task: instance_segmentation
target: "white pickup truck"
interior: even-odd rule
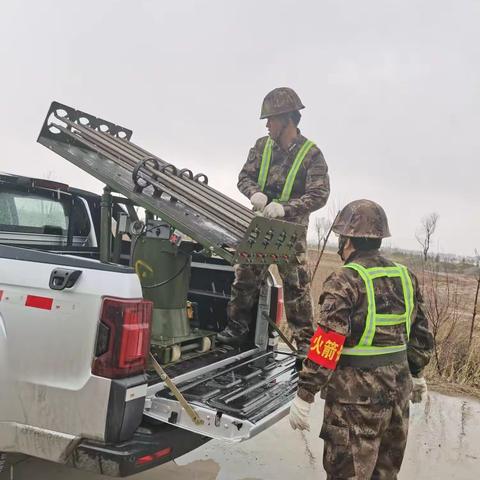
[[[117,264],[99,262],[100,196],[54,182],[5,174],[0,176],[0,381],[0,452],[17,452],[112,476],[127,476],[176,458],[213,438],[243,442],[285,416],[296,388],[295,357],[273,351],[275,335],[264,316],[280,319],[282,308],[281,289],[270,275],[261,290],[258,306],[252,314],[256,323],[249,346],[244,348],[217,347],[203,355],[165,367],[167,373],[202,420],[202,425],[195,424],[159,376],[146,368],[149,346],[142,339],[150,321],[139,280],[129,263],[128,247],[121,250]],[[222,330],[226,320],[226,307],[233,278],[233,268],[220,258],[193,257],[189,298],[198,307],[197,326],[212,331]]]

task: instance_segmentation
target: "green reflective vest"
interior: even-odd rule
[[[414,299],[413,284],[407,269],[405,266],[398,264],[394,267],[379,267],[367,268],[355,263],[344,264],[344,268],[349,268],[358,272],[365,284],[367,296],[368,307],[364,330],[360,340],[356,346],[342,349],[342,355],[371,356],[394,353],[404,351],[407,347],[406,342],[400,345],[384,346],[372,346],[377,326],[389,326],[405,324],[407,339],[409,338],[410,334],[412,315],[414,304]],[[378,314],[376,310],[376,305],[373,281],[381,277],[400,278],[402,286],[405,308],[405,312],[398,314]]]
[[[288,173],[286,179],[283,189],[279,198],[274,200],[281,203],[289,201],[295,180],[300,167],[302,164],[307,154],[314,145],[314,143],[307,139],[298,152]],[[264,191],[267,180],[270,163],[272,154],[273,140],[269,137],[266,142],[263,152],[258,179],[258,183],[262,191]]]

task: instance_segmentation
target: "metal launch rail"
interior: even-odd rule
[[[201,173],[196,175],[189,169],[179,169],[131,142],[132,131],[57,102],[52,102],[38,139],[40,143],[100,180],[114,191],[130,199],[134,204],[139,205],[202,245],[206,249],[232,263],[254,263],[265,264],[291,262],[296,260],[295,245],[297,240],[304,232],[305,227],[288,222],[256,216],[252,211],[210,186],[206,175]]]

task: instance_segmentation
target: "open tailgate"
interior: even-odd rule
[[[298,375],[295,368],[295,358],[286,353],[268,351],[255,354],[246,358],[237,358],[227,365],[223,364],[209,371],[188,380],[180,380],[172,379],[182,394],[203,421],[203,426],[195,424],[171,392],[162,384],[157,384],[153,390],[149,389],[144,414],[154,419],[175,425],[181,428],[214,438],[237,442],[249,439],[279,420],[288,413],[290,403],[296,392]]]

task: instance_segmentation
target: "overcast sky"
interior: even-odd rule
[[[480,245],[480,1],[414,0],[216,1],[101,1],[3,0],[0,7],[0,128],[2,144],[0,170],[39,177],[47,175],[68,184],[99,192],[102,186],[87,174],[35,142],[51,100],[56,100],[132,129],[134,141],[173,164],[207,174],[213,186],[248,203],[236,189],[237,176],[255,139],[265,134],[265,122],[258,119],[262,97],[277,85],[294,87],[306,106],[300,127],[322,149],[330,169],[332,204],[340,205],[357,198],[369,198],[383,205],[389,217],[393,246],[416,249],[415,232],[423,215],[436,211],[440,217],[433,249],[470,256]],[[314,215],[328,215],[329,206]]]

